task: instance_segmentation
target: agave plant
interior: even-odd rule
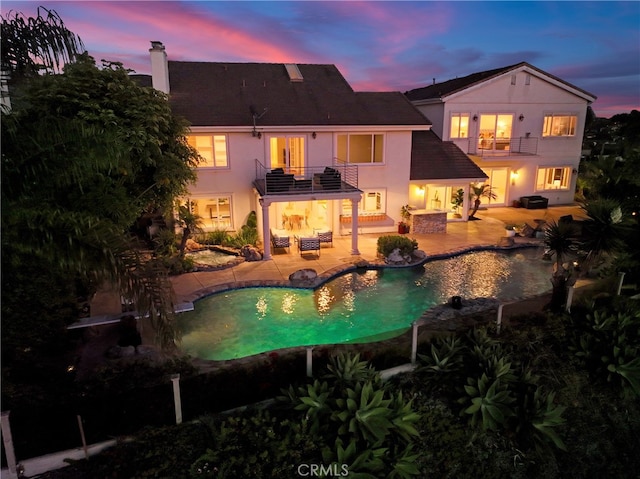
[[[359,382],[374,381],[379,378],[379,374],[368,362],[360,360],[360,354],[351,355],[342,353],[338,355],[331,357],[330,362],[327,367],[328,372],[322,378],[338,382],[341,387],[351,387]]]
[[[485,430],[497,430],[505,424],[508,418],[514,416],[514,412],[512,408],[514,401],[511,391],[498,379],[491,380],[485,373],[478,379],[472,378],[468,378],[467,383],[464,388],[466,395],[459,400],[460,403],[467,404],[472,403],[463,410],[461,414],[468,414],[471,416],[470,420],[471,426],[480,426]]]

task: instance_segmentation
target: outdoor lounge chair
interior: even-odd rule
[[[270,230],[271,240],[272,244],[274,248],[290,248],[290,237],[285,230],[274,230]]]
[[[316,233],[320,243],[329,243],[333,247],[332,242],[333,234],[331,230],[326,230],[324,231],[319,231]]]
[[[317,251],[319,257],[320,253],[320,241],[318,237],[297,237],[298,248],[301,255],[305,252],[310,251]]]

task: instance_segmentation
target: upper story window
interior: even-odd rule
[[[575,133],[577,121],[577,115],[555,114],[551,114],[546,116],[545,114],[543,128],[543,137],[571,136],[575,136]]]
[[[226,135],[189,135],[187,138],[189,145],[193,146],[204,160],[204,162],[199,163],[198,167],[228,168],[227,139]]]
[[[383,149],[384,150],[384,134],[358,134],[338,134],[337,139],[337,157],[340,162],[355,164],[382,164],[384,161]]]
[[[451,115],[450,134],[450,139],[468,138],[469,132],[469,113],[454,113]]]
[[[478,149],[497,150],[509,150],[512,131],[513,115],[509,114],[480,114],[480,128],[478,142]]]

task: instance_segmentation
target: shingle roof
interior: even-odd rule
[[[401,92],[355,92],[334,65],[302,64],[297,65],[303,77],[303,81],[291,81],[284,64],[256,63],[180,62],[169,61],[170,102],[175,113],[186,118],[194,126],[253,126],[253,111],[259,116],[264,113],[257,121],[258,126],[351,125],[428,125],[432,124],[408,100]]]
[[[412,142],[410,180],[457,179],[478,179],[487,178],[486,174],[460,149],[452,142],[440,140],[433,131],[415,131],[412,135]]]
[[[579,91],[595,100],[596,96],[569,83],[561,79],[541,70],[526,62],[521,62],[517,64],[504,67],[471,74],[464,77],[452,79],[447,81],[408,91],[404,93],[410,101],[416,101],[434,99],[439,99],[470,87],[476,84],[498,76],[521,67],[527,67],[542,74],[566,85],[571,88]]]

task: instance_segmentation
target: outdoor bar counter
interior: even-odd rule
[[[410,211],[412,222],[412,229],[414,233],[419,234],[442,233],[446,233],[447,219],[447,211],[437,210],[418,209]]]

